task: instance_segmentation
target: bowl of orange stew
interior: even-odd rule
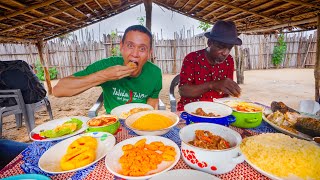
[[[93,118],[87,121],[87,123],[88,129],[85,131],[90,132],[107,132],[113,134],[115,134],[120,126],[120,123],[118,117],[113,115],[102,115]]]
[[[244,161],[244,157],[241,153],[240,149],[240,145],[242,140],[241,135],[237,132],[227,127],[221,125],[210,123],[196,123],[184,127],[180,130],[179,134],[181,141],[181,146],[182,158],[187,165],[194,169],[206,172],[212,174],[223,174],[229,172],[236,167],[236,165]]]
[[[242,128],[252,128],[256,127],[260,125],[262,121],[262,115],[263,107],[257,104],[251,102],[232,100],[228,101],[226,101],[223,103],[232,108],[233,112],[232,111],[232,115],[236,117],[236,121],[230,125]]]

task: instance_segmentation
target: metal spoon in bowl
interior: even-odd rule
[[[314,137],[312,140],[318,144],[320,145],[320,137]]]

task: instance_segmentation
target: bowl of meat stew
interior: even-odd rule
[[[199,122],[210,123],[220,124],[221,125],[228,126],[232,123],[236,121],[235,117],[232,115],[232,109],[226,105],[225,104],[214,102],[201,101],[197,102],[193,102],[185,105],[184,110],[185,111],[181,113],[180,117],[185,120],[186,120],[186,124],[199,123]]]
[[[180,130],[179,134],[181,141],[181,147],[182,157],[186,164],[188,164],[191,168],[206,172],[212,174],[221,174],[226,173],[234,169],[236,165],[243,162],[244,158],[240,151],[240,144],[242,140],[241,135],[235,131],[227,127],[215,124],[209,123],[196,123],[184,127]]]

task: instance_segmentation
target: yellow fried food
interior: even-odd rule
[[[96,150],[97,146],[97,140],[95,138],[88,136],[84,136],[72,142],[69,146],[67,152],[71,152],[74,149],[81,147],[89,147],[94,150]]]
[[[152,113],[148,114],[147,114],[139,118],[134,122],[133,122],[131,126],[136,129],[141,130],[158,130],[167,128],[171,126],[174,122],[169,118],[163,115]]]
[[[146,139],[145,138],[138,141],[133,145],[131,144],[127,144],[122,147],[124,154],[120,157],[119,162],[121,165],[122,169],[120,173],[127,176],[145,176],[149,171],[157,169],[158,164],[159,164],[163,161],[171,161],[175,160],[175,154],[176,156],[175,148],[171,146],[165,146],[162,142],[158,141],[153,142],[149,144],[146,143]],[[163,149],[162,152],[159,148]]]
[[[97,141],[94,137],[84,136],[72,142],[69,146],[67,150],[67,153],[61,158],[60,162],[60,166],[62,170],[70,170],[78,168],[89,164],[95,160],[96,159],[96,155]]]

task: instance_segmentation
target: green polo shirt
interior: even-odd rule
[[[132,103],[146,103],[148,98],[159,98],[159,94],[162,88],[162,76],[161,69],[152,63],[147,61],[143,67],[141,73],[138,77],[126,77],[119,80],[112,81],[108,81],[104,83],[100,84],[103,90],[104,106],[108,114],[111,110],[116,107],[125,104],[130,98],[130,90],[132,93]],[[90,65],[85,69],[76,73],[73,75],[77,77],[81,76],[85,76],[94,73],[112,66],[119,65],[123,65],[124,61],[122,57],[108,57],[110,58],[100,60]]]

